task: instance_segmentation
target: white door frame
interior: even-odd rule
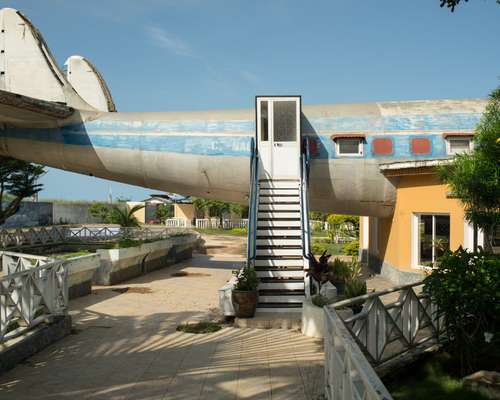
[[[256,96],[256,142],[260,157],[259,179],[300,179],[300,173],[301,135],[301,96]],[[274,136],[274,104],[281,101],[292,101],[296,102],[296,136],[294,141],[276,141]],[[262,134],[261,104],[267,101],[267,116],[268,132],[266,141],[262,140]]]

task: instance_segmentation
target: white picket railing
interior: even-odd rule
[[[380,388],[381,382],[372,377],[377,374],[373,368],[380,369],[387,365],[394,359],[413,350],[421,350],[438,342],[442,333],[442,322],[437,316],[436,308],[422,291],[423,282],[403,285],[338,302],[324,308],[326,324],[325,343],[325,357],[326,391],[329,399],[347,399],[357,398],[380,399],[391,398]],[[354,306],[362,306],[360,313],[344,312]],[[360,392],[353,397],[351,390]],[[357,354],[352,356],[343,352]],[[341,393],[349,393],[347,397]],[[340,375],[343,381],[338,381]]]
[[[187,228],[192,226],[191,220],[189,220],[185,218],[169,218],[165,220],[165,226],[171,228]]]
[[[220,219],[218,218],[206,218],[202,219],[197,219],[195,220],[195,224],[196,228],[201,229],[219,229],[220,227]]]
[[[241,228],[244,229],[248,227],[248,219],[224,219],[223,222],[222,228],[225,229]]]
[[[68,302],[67,272],[62,261],[54,261],[44,257],[33,257],[22,254],[5,252],[1,252],[2,266],[4,272],[13,272],[0,278],[0,343],[19,335],[43,322],[50,322],[54,317],[66,314]]]

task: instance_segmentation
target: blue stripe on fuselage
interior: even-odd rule
[[[0,131],[0,137],[16,138],[37,141],[72,145],[148,151],[169,152],[183,154],[249,157],[251,150],[251,142],[255,129],[254,121],[242,120],[206,121],[198,120],[168,121],[116,121],[104,119],[53,129],[39,129],[7,128]],[[336,159],[335,145],[330,136],[336,132],[358,132],[367,133],[363,158],[378,157],[371,152],[373,138],[379,137],[391,138],[393,142],[393,154],[383,158],[401,158],[438,157],[446,155],[445,141],[437,131],[462,130],[473,130],[480,118],[480,114],[476,113],[466,114],[442,114],[380,117],[330,117],[310,119],[303,118],[303,133],[318,140],[318,153],[313,157],[320,159]],[[425,136],[430,139],[432,152],[424,156],[416,156],[411,153],[410,147],[411,137]],[[407,134],[405,130],[416,131]]]

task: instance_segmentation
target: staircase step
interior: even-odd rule
[[[260,190],[261,189],[294,189],[299,187],[299,181],[297,180],[274,180],[270,181],[259,181]]]
[[[301,238],[302,237],[302,233],[300,229],[276,229],[258,228],[257,233],[257,238],[268,237],[297,237]]]
[[[301,214],[299,209],[295,211],[259,211],[258,214],[258,219],[294,219],[301,218]]]
[[[265,258],[267,259],[256,259],[255,262],[255,266],[260,267],[276,267],[280,266],[285,267],[303,267],[304,265],[304,261],[302,258],[292,259],[271,259]]]
[[[271,270],[267,269],[269,270],[256,270],[257,275],[261,278],[282,278],[291,277],[303,279],[304,277],[304,272],[302,269],[294,270],[279,269],[275,270]]]
[[[258,303],[257,307],[259,312],[289,312],[294,309],[301,309],[302,307],[302,303]]]
[[[258,210],[259,212],[272,211],[299,211],[300,213],[300,203],[284,204],[280,203],[266,204],[259,203],[259,207]]]
[[[300,219],[296,220],[258,220],[257,222],[257,226],[260,227],[268,228],[277,227],[292,227],[299,228],[301,227],[301,223]]]
[[[303,266],[257,266],[256,264],[255,269],[257,271],[303,271]]]
[[[300,295],[286,294],[282,294],[284,295],[274,296],[263,296],[259,295],[258,298],[258,302],[261,303],[281,303],[279,304],[286,303],[301,303],[305,300],[305,296],[304,294]]]
[[[260,188],[259,193],[259,197],[266,196],[282,196],[299,197],[299,189],[287,189],[279,188],[281,189],[272,188],[274,189],[264,188]]]
[[[268,238],[261,238],[257,237],[256,244],[258,246],[302,246],[302,239],[300,238],[292,239],[286,238],[282,239]]]
[[[279,248],[273,248],[261,249],[257,248],[256,253],[257,256],[302,256],[303,252],[304,251],[300,248],[295,249],[285,248],[287,249]]]
[[[304,288],[304,280],[302,279],[297,280],[291,279],[282,279],[284,280],[274,279],[266,280],[262,279],[259,285],[259,289],[263,290],[268,289],[288,289],[292,290],[296,289],[303,290]]]

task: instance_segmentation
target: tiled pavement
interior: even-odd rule
[[[107,399],[145,400],[154,399],[316,399],[321,392],[323,376],[322,367],[323,355],[322,342],[303,337],[300,333],[284,330],[266,330],[226,328],[216,333],[199,335],[176,332],[175,328],[183,321],[207,315],[217,307],[217,290],[231,276],[231,272],[241,260],[240,250],[227,255],[222,248],[219,253],[207,256],[198,255],[190,261],[143,276],[119,286],[130,288],[125,292],[117,292],[108,287],[96,287],[93,294],[71,302],[71,313],[74,319],[75,333],[49,347],[0,377],[0,400]],[[177,277],[171,274],[181,271],[189,274]]]

